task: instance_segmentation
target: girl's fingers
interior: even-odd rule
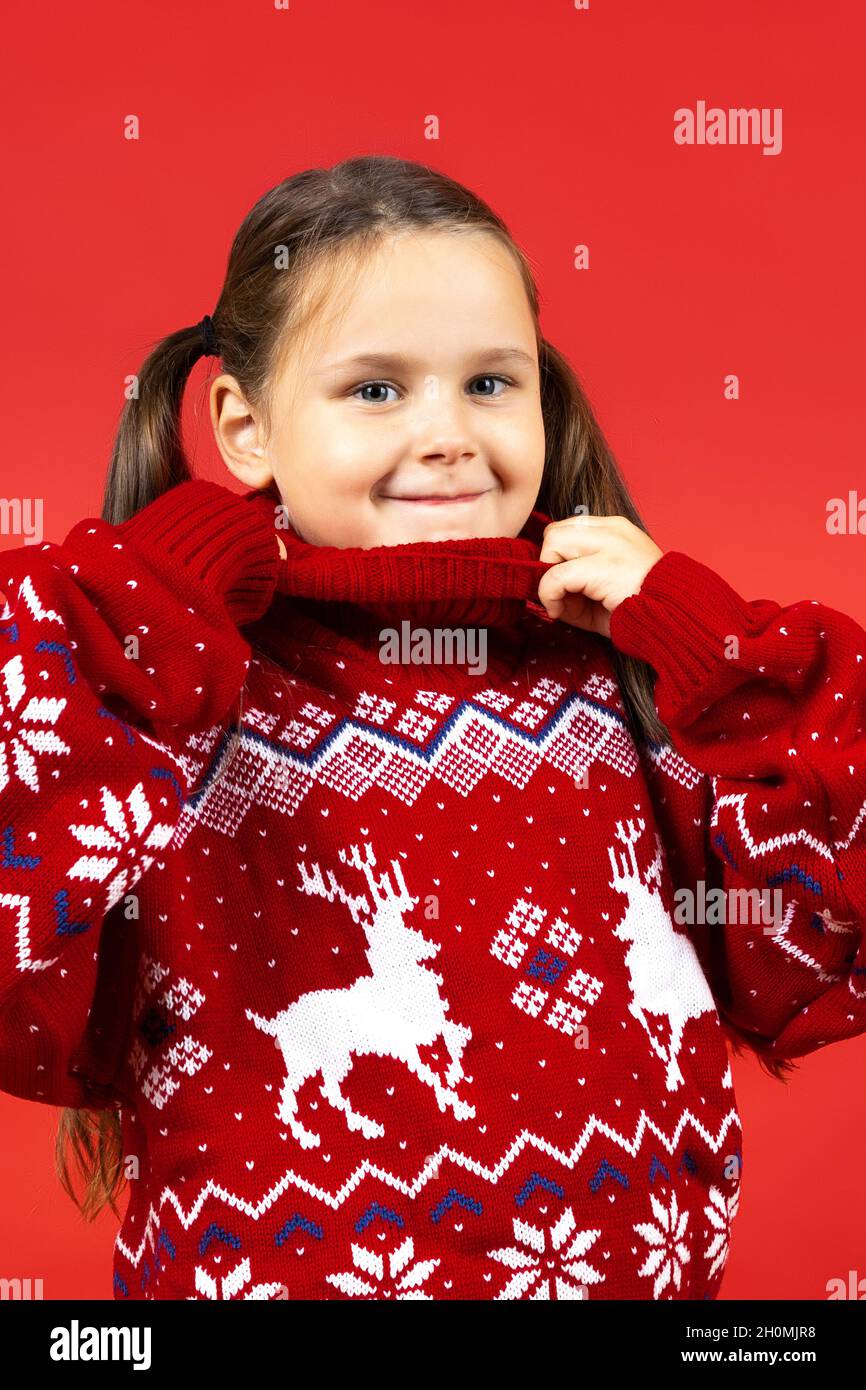
[[[545,529],[539,558],[544,562],[567,560],[586,554],[594,554],[616,547],[621,551],[623,547],[623,518],[614,517],[579,516],[557,523],[552,523]]]
[[[542,576],[538,588],[539,599],[545,605],[563,600],[568,594],[580,594],[595,601],[602,597],[602,587],[599,580],[597,564],[588,557],[578,557],[564,560]]]
[[[610,584],[610,575],[594,556],[573,558],[556,565],[542,576],[538,588],[539,600],[552,619],[558,619],[570,625],[608,637],[610,632],[610,616],[604,603]]]
[[[542,543],[539,558],[543,563],[566,561],[577,558],[585,554],[596,554],[609,548],[612,539],[608,532],[587,529],[586,533],[579,536],[562,534],[558,536],[554,533],[546,535]]]
[[[628,596],[639,591],[641,582],[652,565],[663,553],[646,533],[622,516],[595,516],[580,514],[545,526],[539,559],[552,567],[540,578],[537,597],[551,618],[609,636],[611,612]]]
[[[569,528],[579,528],[587,530],[600,529],[607,529],[621,535],[634,525],[625,518],[620,516],[603,516],[587,514],[578,514],[549,523],[546,531]]]

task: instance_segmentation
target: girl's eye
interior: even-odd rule
[[[397,388],[391,386],[389,383],[380,381],[372,381],[361,385],[353,390],[352,395],[357,396],[359,392],[370,390],[396,390]],[[380,397],[372,401],[367,398],[367,403],[379,404],[388,403]]]
[[[500,382],[506,387],[513,385],[512,381],[505,377],[497,375],[486,375],[475,378],[475,381],[491,383]],[[486,392],[482,394],[489,395],[493,399],[498,398],[491,393]],[[504,394],[500,392],[499,395]]]
[[[395,391],[399,389],[384,381],[370,381],[355,388],[350,394],[354,397],[358,397],[360,392],[369,391]],[[500,382],[506,387],[514,384],[510,379],[499,375],[486,375],[473,378],[475,382],[491,383]],[[374,400],[369,397],[363,398],[368,403],[377,404],[390,403],[380,396]],[[502,392],[495,395],[489,391],[479,393],[495,400]]]

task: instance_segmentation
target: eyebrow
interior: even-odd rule
[[[415,366],[420,365],[414,358],[401,354],[379,353],[363,353],[348,358],[326,362],[325,369],[330,370],[360,369],[365,370],[410,370]],[[532,356],[520,348],[508,346],[504,347],[484,349],[472,354],[473,358],[482,359],[486,362],[494,361],[501,362],[512,361],[516,364],[531,368],[536,367],[536,361]]]

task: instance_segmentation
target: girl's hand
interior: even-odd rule
[[[540,560],[554,564],[541,578],[537,595],[550,617],[610,637],[610,615],[625,598],[637,594],[646,575],[663,553],[645,532],[623,516],[601,516],[581,514],[551,523],[545,528]]]
[[[274,533],[277,535],[278,544],[280,555],[284,561],[287,557],[287,550],[284,542],[278,533]]]

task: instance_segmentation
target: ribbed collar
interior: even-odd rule
[[[518,537],[489,537],[401,544],[368,548],[317,546],[304,541],[290,528],[280,531],[288,552],[278,571],[277,592],[303,602],[301,607],[312,618],[320,618],[348,635],[362,635],[386,626],[399,627],[403,619],[424,627],[465,626],[512,628],[525,613],[527,603],[538,605],[537,592],[540,579],[551,563],[538,560],[545,527],[551,519],[541,511],[532,511]]]

